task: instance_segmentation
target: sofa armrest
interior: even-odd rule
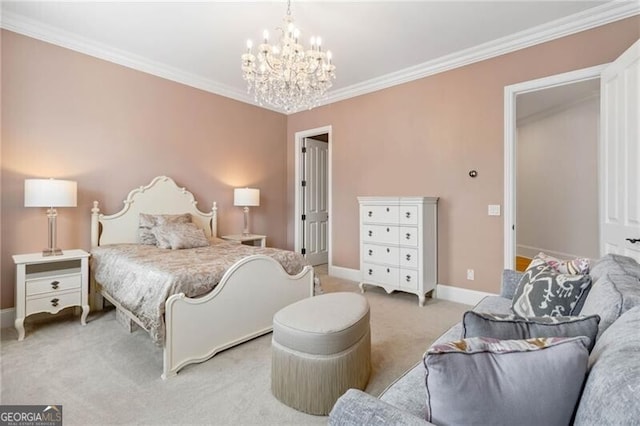
[[[500,295],[505,298],[512,300],[519,282],[524,274],[525,273],[515,271],[510,269],[504,269],[502,276],[501,291]]]
[[[350,389],[340,397],[330,412],[328,424],[332,426],[350,426],[371,425],[375,426],[398,425],[414,426],[421,425],[433,425],[424,419],[415,416],[407,412],[401,410],[381,400],[361,391],[354,389]]]

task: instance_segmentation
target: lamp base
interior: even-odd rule
[[[45,248],[47,249],[43,249],[42,253],[43,257],[51,256],[55,256],[62,255],[63,253],[61,249],[57,248]]]

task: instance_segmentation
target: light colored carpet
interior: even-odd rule
[[[258,424],[326,424],[327,418],[300,413],[280,403],[270,393],[271,333],[220,353],[206,362],[186,367],[168,381],[161,380],[162,352],[141,329],[129,334],[116,322],[114,310],[90,314],[87,326],[81,326],[78,317],[68,315],[37,323],[26,319],[26,339],[18,343],[15,328],[2,328],[0,344],[1,383],[0,404],[62,404],[64,425],[117,424],[203,424],[229,425]],[[419,307],[415,296],[402,293],[387,294],[381,289],[369,287],[365,293],[371,308],[372,352],[372,373],[366,392],[376,396],[406,370],[419,361],[429,344],[460,319],[469,306],[441,300],[428,299],[424,307]],[[326,276],[326,267],[318,267],[324,291],[359,291],[357,283]]]

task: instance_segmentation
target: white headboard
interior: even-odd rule
[[[153,179],[149,185],[132,189],[124,201],[124,206],[121,211],[112,215],[105,215],[99,212],[98,201],[93,202],[91,221],[91,246],[94,247],[105,244],[126,243],[138,243],[139,213],[156,214],[172,214],[191,213],[193,222],[203,229],[208,237],[217,235],[217,209],[216,202],[213,202],[211,211],[207,213],[200,211],[197,207],[197,202],[192,193],[183,188],[178,187],[172,179],[166,176],[158,176]]]

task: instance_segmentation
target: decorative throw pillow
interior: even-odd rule
[[[562,260],[546,254],[540,251],[532,260],[529,267],[536,266],[545,263],[551,267],[556,272],[563,274],[581,275],[589,273],[590,261],[588,258],[577,258],[570,260]]]
[[[472,338],[433,346],[426,352],[423,361],[426,370],[427,406],[426,420],[438,425],[456,425],[469,424],[471,419],[474,424],[535,425],[569,425],[581,392],[588,365],[587,339],[583,337],[567,338],[554,337],[524,340],[501,340],[485,338]]]
[[[152,232],[156,238],[158,247],[167,249],[170,248],[174,250],[192,248],[205,247],[211,244],[202,230],[192,223],[168,223],[152,228]]]
[[[525,339],[547,337],[571,337],[586,336],[590,340],[588,348],[589,353],[594,346],[598,330],[598,325],[601,318],[597,315],[585,316],[537,317],[523,318],[515,315],[483,313],[468,311],[463,315],[463,331],[462,338],[485,337],[503,340]]]
[[[191,213],[187,213],[175,215],[151,214],[140,213],[139,217],[138,240],[140,244],[149,245],[156,245],[157,243],[156,237],[153,234],[152,229],[156,226],[168,223],[192,223]]]
[[[578,314],[591,285],[591,279],[589,275],[581,275],[561,274],[556,272],[549,266],[543,263],[527,268],[515,292],[512,304],[512,311],[522,317],[559,316],[573,316]]]

